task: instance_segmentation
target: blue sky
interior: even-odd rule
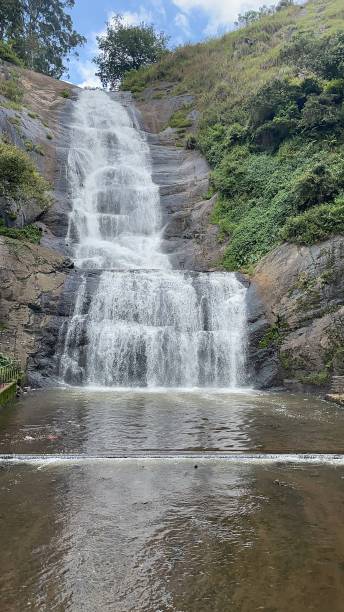
[[[75,29],[88,39],[87,45],[80,49],[80,55],[79,60],[71,59],[69,70],[70,75],[69,80],[74,83],[83,86],[95,86],[99,84],[94,74],[95,66],[91,60],[96,51],[96,35],[104,31],[106,21],[110,20],[112,15],[118,13],[123,14],[128,23],[133,24],[143,21],[151,23],[171,36],[170,44],[174,46],[189,42],[195,42],[205,39],[232,28],[238,14],[250,9],[256,9],[263,4],[265,0],[143,0],[139,2],[132,0],[77,0],[72,15]],[[273,0],[265,4],[275,4]]]

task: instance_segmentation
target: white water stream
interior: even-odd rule
[[[160,250],[162,224],[158,186],[153,183],[149,148],[144,136],[120,101],[101,91],[83,91],[75,105],[69,159],[69,176],[73,198],[67,242],[73,246],[75,266],[84,270],[65,338],[60,374],[65,382],[114,387],[235,387],[244,384],[245,342],[245,288],[232,273],[197,273],[172,270],[168,257]],[[96,274],[98,270],[97,289],[89,290],[89,279]]]

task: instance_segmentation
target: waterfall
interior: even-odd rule
[[[68,167],[73,200],[67,240],[80,273],[80,281],[75,301],[74,312],[68,323],[61,362],[61,377],[67,383],[120,387],[234,387],[244,383],[245,341],[245,289],[233,273],[203,273],[172,270],[168,256],[161,251],[162,224],[158,186],[153,183],[149,148],[144,136],[121,101],[102,91],[83,91],[75,104]]]

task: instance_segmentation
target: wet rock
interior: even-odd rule
[[[0,281],[2,288],[0,307],[0,319],[2,326],[0,333],[0,352],[16,355],[25,370],[30,357],[32,359],[39,345],[45,340],[49,329],[49,320],[52,314],[58,311],[59,298],[64,284],[65,276],[63,269],[63,263],[65,258],[40,246],[0,237]]]
[[[269,324],[264,344],[274,355],[279,364],[280,375],[290,390],[318,392],[327,392],[332,375],[344,374],[344,325],[344,236],[337,236],[323,243],[309,247],[288,244],[284,244],[276,248],[259,263],[252,281],[252,286],[262,305]]]

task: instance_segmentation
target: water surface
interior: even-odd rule
[[[341,452],[344,429],[343,410],[328,403],[311,398],[281,394],[189,392],[118,392],[63,389],[31,393],[0,414],[0,453],[38,454],[37,462],[13,464],[2,459],[0,474],[0,514],[2,518],[0,568],[1,611],[132,612],[143,611],[205,612],[212,611],[251,612],[257,610],[281,612],[325,611],[342,612],[344,597],[344,465],[323,461],[321,453]],[[316,454],[314,465],[307,464],[300,452]],[[264,453],[275,453],[273,461],[259,462]],[[216,454],[235,452],[233,462]],[[67,460],[60,464],[56,458],[64,455]],[[251,461],[240,460],[249,452]],[[286,459],[293,452],[291,463]]]

